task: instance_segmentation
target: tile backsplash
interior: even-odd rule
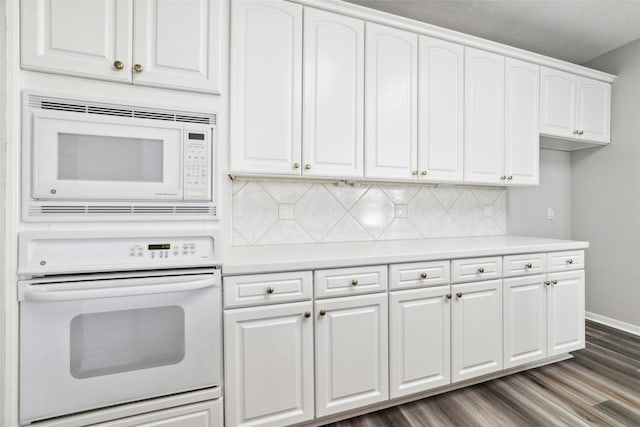
[[[468,187],[437,185],[359,185],[282,181],[237,181],[233,182],[233,203],[232,208],[233,246],[351,241],[361,241],[495,235],[505,234],[506,225],[505,212],[505,192],[503,188]]]

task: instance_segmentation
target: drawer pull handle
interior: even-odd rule
[[[422,272],[420,275],[420,276],[422,279],[426,279],[427,278],[427,274],[426,272]]]
[[[309,318],[311,315],[312,314],[308,311],[306,311],[305,313],[304,311],[304,316],[305,318]]]
[[[352,285],[355,286],[359,284],[357,283],[359,283],[357,279],[353,279],[351,282]]]
[[[453,296],[449,293],[445,295],[446,299],[451,299],[452,297]]]
[[[481,268],[478,268],[477,272],[480,273],[484,273],[485,271],[484,267],[479,267]]]
[[[461,293],[463,292],[457,292],[456,295],[457,298],[461,298],[463,294]]]
[[[558,280],[554,280],[553,279],[552,284],[554,284],[554,285],[558,283]]]
[[[573,259],[569,258],[571,259],[569,259],[566,261],[570,264],[573,264]]]
[[[322,309],[319,311],[319,313],[322,317],[323,316],[326,314],[326,310]]]
[[[526,266],[527,269],[531,269],[532,267],[532,263],[527,263]]]
[[[547,286],[548,286],[552,283],[551,282],[547,280],[543,283]]]
[[[275,290],[271,287],[267,287],[266,291],[268,295],[269,294],[272,294],[274,291]]]

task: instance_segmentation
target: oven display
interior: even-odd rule
[[[167,250],[171,248],[171,245],[169,244],[149,244],[148,246],[148,250]]]

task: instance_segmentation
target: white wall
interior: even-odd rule
[[[507,234],[566,239],[571,239],[571,156],[569,152],[540,149],[540,185],[535,187],[515,188],[507,188]],[[547,219],[547,210],[550,206],[554,211],[554,220]]]
[[[584,65],[618,75],[613,85],[612,108],[611,145],[604,148],[585,150],[573,153],[571,161],[572,173],[572,234],[575,239],[588,240],[591,245],[586,258],[587,271],[586,304],[588,312],[640,327],[640,39],[599,57]]]

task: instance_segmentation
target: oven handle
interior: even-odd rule
[[[175,277],[171,278],[165,277],[113,280],[109,282],[109,287],[90,282],[83,282],[43,285],[27,285],[20,291],[20,300],[48,302],[75,300],[85,300],[101,298],[124,297],[129,296],[191,291],[215,286],[217,282],[217,276],[207,276],[203,279],[183,281]]]

